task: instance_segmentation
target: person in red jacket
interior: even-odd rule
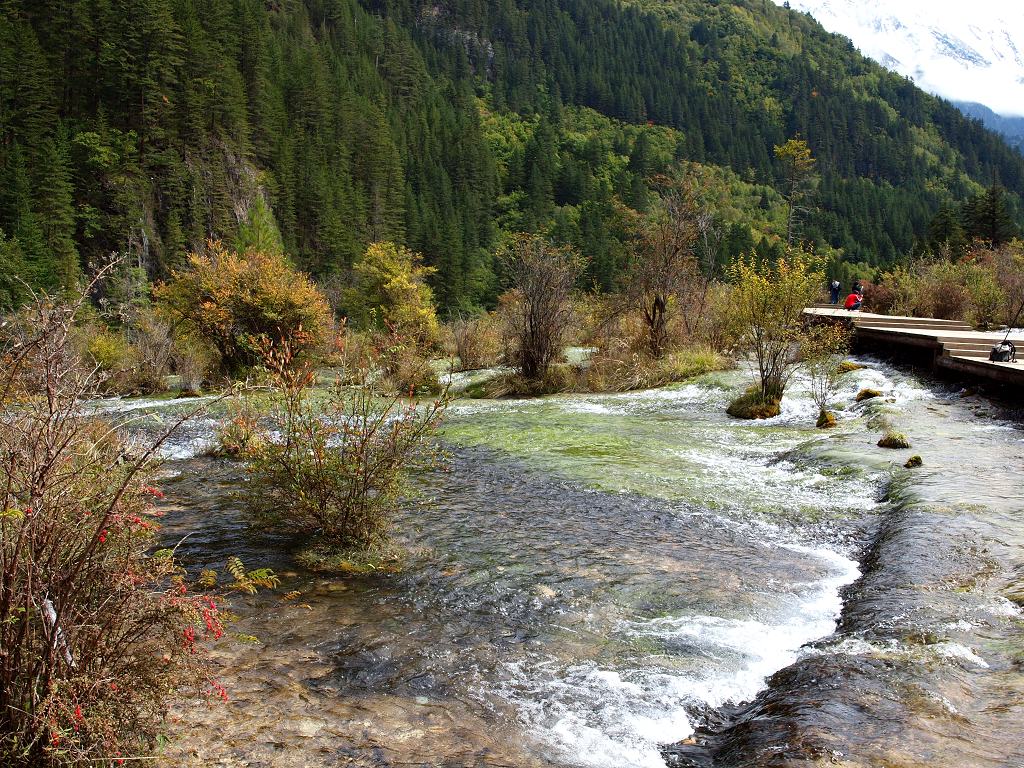
[[[858,292],[851,292],[846,299],[843,309],[855,311],[860,309],[863,301],[863,294]]]

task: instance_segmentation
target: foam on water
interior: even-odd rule
[[[513,669],[513,680],[526,686],[514,699],[522,719],[536,738],[550,747],[560,760],[588,768],[620,768],[627,765],[639,768],[665,768],[656,745],[687,737],[694,730],[680,702],[674,700],[670,689],[657,690],[655,681],[636,672],[621,672],[599,668],[593,662],[570,667],[546,679],[538,679],[546,670]]]
[[[877,359],[865,358],[864,361],[869,367],[857,370],[846,375],[843,379],[844,385],[839,394],[839,399],[852,399],[861,388],[872,388],[881,391],[884,397],[895,399],[898,404],[913,401],[935,399],[934,392],[892,366]]]
[[[117,413],[141,410],[155,410],[170,407],[180,407],[184,404],[188,405],[204,402],[218,398],[221,395],[205,395],[205,396],[183,399],[153,398],[116,398],[91,401],[84,406],[94,412],[109,413]]]
[[[206,454],[216,446],[217,441],[213,433],[215,426],[211,424],[208,432],[198,434],[194,433],[180,436],[173,436],[162,444],[157,452],[159,458],[169,461],[182,461]]]
[[[597,402],[583,399],[578,399],[568,400],[558,401],[559,407],[563,410],[570,413],[578,413],[608,415],[625,413],[625,409],[615,407],[613,404]]]
[[[505,694],[513,701],[530,732],[553,750],[560,760],[588,768],[620,768],[626,765],[642,768],[664,768],[659,746],[687,738],[694,730],[693,712],[753,699],[773,673],[797,660],[804,644],[832,633],[841,609],[840,589],[860,576],[857,563],[832,550],[793,544],[778,545],[821,561],[829,574],[817,583],[793,585],[774,615],[755,618],[732,618],[704,613],[622,621],[615,631],[623,636],[672,647],[682,645],[697,662],[688,672],[672,668],[669,656],[646,653],[643,659],[625,660],[621,667],[612,669],[590,662],[559,669],[553,661],[511,665],[511,680]]]
[[[1024,606],[1021,606],[1006,598],[1001,596],[997,596],[994,601],[988,608],[988,612],[997,617],[1019,617],[1024,616]]]
[[[979,667],[988,668],[989,664],[974,651],[970,648],[962,644],[953,642],[938,643],[934,648],[935,652],[942,657],[953,659],[959,659],[967,661]]]

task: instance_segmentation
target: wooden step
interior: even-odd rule
[[[972,327],[965,323],[957,323],[953,321],[932,320],[926,319],[911,322],[879,320],[873,318],[855,319],[854,323],[857,327],[898,330],[909,330],[918,329],[936,331],[973,331]]]
[[[861,324],[882,324],[894,326],[921,326],[926,324],[932,327],[940,327],[952,330],[974,330],[972,326],[962,321],[933,318],[915,318],[894,316],[890,317],[880,316],[854,316],[854,322]]]
[[[982,357],[987,359],[992,347],[1003,339],[983,340],[959,339],[941,339],[937,339],[942,345],[944,355],[951,355],[973,357]],[[1010,339],[1018,350],[1024,353],[1024,341]]]
[[[942,352],[943,355],[977,356],[982,356],[987,358],[992,348],[991,344],[983,345],[943,345]]]

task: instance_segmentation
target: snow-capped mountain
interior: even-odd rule
[[[912,78],[919,87],[953,101],[981,103],[1001,115],[1024,116],[1024,2],[1020,0],[975,0],[968,2],[953,0],[788,0],[791,8],[808,12],[828,30],[845,35],[866,55],[890,69]]]

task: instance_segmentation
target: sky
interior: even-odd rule
[[[811,13],[825,28],[849,37],[864,54],[911,78],[923,89],[952,100],[978,102],[1003,115],[1024,115],[1024,0],[821,0],[790,0],[791,7]]]

